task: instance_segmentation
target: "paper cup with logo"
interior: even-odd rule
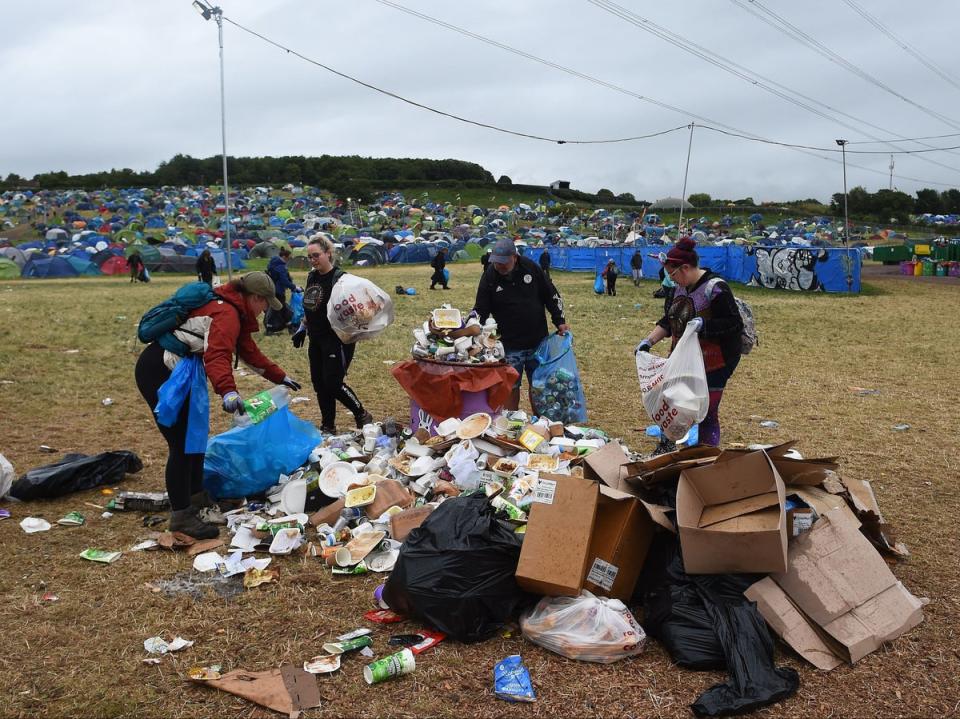
[[[382,682],[394,677],[412,673],[415,669],[415,656],[410,649],[406,648],[401,651],[378,660],[364,667],[363,673],[365,681],[370,685]]]

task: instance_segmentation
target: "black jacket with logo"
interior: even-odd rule
[[[526,257],[518,256],[516,266],[508,275],[501,275],[491,263],[483,273],[478,287],[475,308],[482,323],[492,314],[497,323],[506,351],[535,348],[548,333],[544,310],[548,311],[555,326],[566,323],[561,295],[536,263]]]

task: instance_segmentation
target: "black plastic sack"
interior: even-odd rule
[[[743,591],[760,578],[756,575],[687,575],[683,568],[679,543],[675,535],[657,535],[640,581],[643,591],[645,632],[662,642],[677,665],[693,669],[726,669],[730,675],[726,682],[715,685],[702,694],[690,708],[699,716],[726,716],[746,713],[792,696],[799,688],[799,677],[792,668],[775,668],[773,661],[773,642],[765,622],[754,604],[743,597]]]
[[[15,482],[10,492],[10,496],[23,501],[54,498],[75,492],[118,483],[129,473],[136,473],[142,469],[143,465],[139,457],[131,451],[111,451],[92,456],[76,453],[69,453],[57,462],[29,470]]]
[[[531,598],[517,586],[514,575],[518,564],[522,540],[509,525],[495,518],[493,509],[483,495],[447,499],[420,526],[412,531],[400,549],[399,557],[384,589],[383,598],[393,611],[419,620],[459,641],[472,642],[486,639],[514,617]]]

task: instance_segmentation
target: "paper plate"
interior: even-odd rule
[[[356,480],[357,471],[350,463],[339,461],[331,464],[326,467],[319,476],[318,484],[321,490],[326,496],[337,499],[344,495],[348,486]]]
[[[392,570],[399,556],[399,551],[394,549],[377,552],[369,554],[365,559],[365,563],[370,570],[377,573],[388,572]]]
[[[457,437],[461,439],[473,439],[480,436],[490,428],[492,421],[490,414],[480,412],[471,415],[462,421],[456,432]]]
[[[287,514],[295,514],[303,512],[307,495],[306,481],[302,479],[293,479],[283,485],[280,494],[279,504],[281,511]]]

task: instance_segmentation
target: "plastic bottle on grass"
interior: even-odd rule
[[[286,386],[278,385],[266,390],[262,391],[243,401],[244,413],[235,415],[233,420],[234,426],[248,426],[259,423],[275,412],[289,404],[290,392]]]

